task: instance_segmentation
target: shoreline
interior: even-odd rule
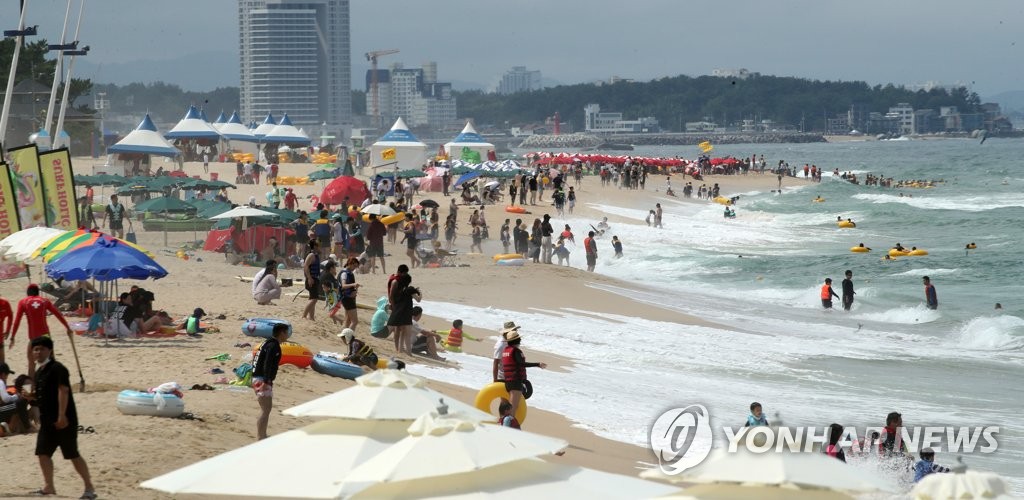
[[[82,425],[96,427],[97,434],[81,436],[80,444],[101,495],[140,498],[170,498],[166,495],[137,488],[141,481],[254,441],[254,425],[257,408],[250,389],[218,386],[210,368],[221,367],[226,377],[248,350],[231,347],[237,342],[257,343],[241,334],[237,325],[247,317],[282,317],[296,325],[296,340],[312,350],[341,351],[345,348],[334,336],[339,328],[329,324],[319,306],[315,324],[299,319],[304,301],[292,301],[287,289],[275,306],[259,307],[250,299],[249,286],[235,277],[253,275],[259,268],[227,265],[222,255],[198,251],[187,261],[173,257],[177,246],[192,240],[192,233],[169,233],[169,246],[163,247],[163,233],[142,231],[137,226],[139,243],[152,251],[171,275],[161,281],[121,282],[123,290],[135,283],[157,294],[155,307],[168,310],[176,320],[200,305],[212,316],[224,314],[227,319],[210,321],[222,330],[197,340],[181,337],[106,342],[79,337],[76,343],[87,383],[87,393],[75,395]],[[604,276],[574,268],[528,264],[521,268],[495,267],[489,255],[502,252],[496,236],[505,214],[501,204],[485,208],[492,238],[484,243],[484,255],[461,255],[468,268],[413,269],[414,284],[423,288],[426,299],[526,312],[537,309],[573,309],[572,314],[584,314],[599,303],[601,312],[716,328],[725,328],[706,320],[631,299],[591,284],[641,290],[645,286]],[[532,408],[527,430],[560,437],[571,442],[567,455],[550,459],[635,476],[641,466],[656,459],[647,448],[601,437],[561,414]],[[203,418],[204,422],[119,415],[112,402],[120,389],[152,387],[173,380],[187,388],[204,382],[216,386],[218,391],[185,391],[186,410]],[[350,386],[351,382],[285,366],[282,370],[270,430],[273,435],[315,421],[281,416],[278,411]],[[602,213],[591,205],[602,204],[631,208],[648,207],[659,201],[685,201],[660,195],[650,184],[646,192],[601,188],[596,177],[586,177],[574,216],[600,220]],[[14,458],[6,493],[27,492],[39,487],[38,464],[31,458],[34,436],[17,436],[0,439],[0,450]],[[748,176],[709,176],[702,182],[722,184],[724,194],[774,188],[775,176],[753,174]],[[527,359],[547,362],[551,371],[571,374],[578,361],[567,357],[530,349],[526,340]],[[357,281],[363,285],[358,302],[371,305],[383,291],[386,274],[358,274]],[[370,311],[360,309],[359,335],[384,358],[394,352],[392,340],[374,339],[367,334]],[[59,492],[76,491],[78,481],[69,465],[57,459],[56,479]],[[471,402],[476,391],[430,379],[429,384],[454,398]],[[267,185],[242,185],[228,193],[237,204],[255,195],[260,202]],[[0,292],[10,300],[21,299],[26,282],[21,278],[0,283]],[[463,344],[467,353],[489,358],[493,339]],[[451,318],[440,318],[427,308],[423,327],[442,330],[449,327]],[[14,370],[24,372],[24,360],[18,351],[27,336],[21,331],[18,346],[7,354]],[[322,183],[294,187],[304,208],[310,203],[304,197],[322,191]],[[389,245],[388,271],[406,260],[400,244]],[[61,333],[55,334],[58,357],[73,370],[65,339]],[[281,175],[298,175],[314,168],[310,165],[283,165]],[[467,333],[480,337],[495,336],[499,321],[491,328],[466,328]],[[221,353],[230,353],[233,359],[223,365],[203,359]],[[211,172],[231,173],[233,164],[211,164]],[[465,248],[469,239],[464,223],[455,246]],[[202,164],[186,163],[189,175],[201,175]],[[537,325],[522,325],[531,336],[540,330]],[[40,266],[32,266],[33,282],[39,282]],[[460,219],[466,221],[470,207],[460,206]],[[416,197],[443,200],[438,192]],[[582,259],[576,250],[571,258],[577,266]],[[555,212],[545,204],[533,210]],[[282,277],[296,276],[296,270],[286,270]],[[88,159],[77,158],[77,165],[87,165]],[[62,332],[52,318],[53,332]]]

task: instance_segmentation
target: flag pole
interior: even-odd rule
[[[52,139],[53,150],[65,145],[61,144],[62,139],[60,135],[63,129],[66,111],[68,103],[69,92],[72,81],[72,74],[76,56],[72,55],[68,68],[67,77],[64,86],[62,102],[54,135],[50,138]],[[85,0],[82,0],[78,20],[76,25],[75,38],[77,42],[85,4]]]
[[[6,134],[10,108],[20,52],[22,46],[24,42],[24,36],[16,36],[15,46],[5,92],[5,96],[0,114],[0,144],[6,144]],[[25,27],[26,7],[26,1],[22,1],[18,31],[24,31]]]
[[[61,50],[56,57],[56,62],[49,101],[46,114],[46,117],[43,129],[50,133],[53,122],[53,116],[59,82],[62,80],[63,70],[63,50]],[[67,5],[60,43],[65,45],[68,24],[72,0],[68,0]],[[50,141],[51,148],[54,144],[54,135],[50,135]]]

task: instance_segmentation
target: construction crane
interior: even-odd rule
[[[371,62],[372,69],[371,74],[371,90],[372,114],[375,120],[375,124],[378,128],[382,126],[379,105],[378,76],[378,57],[398,53],[399,49],[388,49],[384,50],[372,51],[365,54],[367,61]]]

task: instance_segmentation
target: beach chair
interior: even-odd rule
[[[454,250],[450,251],[438,248],[435,252],[441,266],[444,267],[459,267],[458,251]]]
[[[424,265],[434,263],[441,265],[441,260],[434,251],[417,246],[416,253],[417,257]]]

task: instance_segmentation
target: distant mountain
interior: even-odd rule
[[[154,82],[162,82],[177,85],[184,89],[199,91],[213,90],[217,87],[239,86],[239,63],[237,52],[227,51],[211,51],[190,54],[173,59],[136,61],[120,63],[93,63],[87,58],[79,58],[76,62],[75,77],[90,78],[95,83],[110,83],[121,85],[137,82],[149,83]]]
[[[999,104],[1004,112],[1011,112],[1024,113],[1024,90],[1017,90],[999,93],[993,96],[986,97],[982,102],[995,102]]]

